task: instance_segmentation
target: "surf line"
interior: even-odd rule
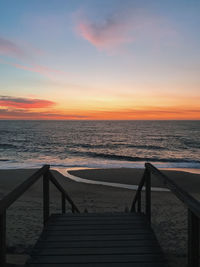
[[[138,186],[136,185],[123,184],[119,183],[114,183],[101,181],[97,181],[81,178],[77,176],[75,176],[69,173],[68,170],[65,170],[65,174],[63,171],[62,173],[65,177],[77,182],[80,182],[90,184],[101,185],[113,187],[129,189],[133,190],[137,190],[138,188]],[[151,191],[160,192],[169,192],[170,190],[165,188],[155,187],[151,187]]]

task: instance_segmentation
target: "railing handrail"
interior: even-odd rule
[[[19,198],[35,183],[38,181],[40,177],[44,175],[48,172],[51,181],[56,187],[59,191],[65,195],[65,197],[71,205],[74,211],[79,212],[80,212],[72,200],[62,186],[61,186],[52,173],[49,169],[50,169],[50,165],[44,165],[43,167],[38,170],[34,173],[28,178],[9,193],[4,197],[0,200],[0,214],[1,214],[7,209]]]
[[[1,214],[20,197],[24,193],[43,175],[49,170],[50,166],[48,165],[44,165],[44,166],[30,176],[30,177],[20,184],[13,190],[0,200],[0,214]]]
[[[0,200],[0,266],[5,267],[6,265],[6,212],[10,205],[14,203],[24,193],[43,175],[43,220],[44,226],[49,218],[50,209],[49,188],[49,182],[52,182],[59,191],[60,191],[61,195],[62,213],[66,213],[66,199],[70,203],[72,208],[72,212],[80,212],[74,203],[65,190],[56,179],[50,170],[50,165],[45,165],[34,173],[30,177],[20,184],[12,191]]]
[[[149,222],[151,225],[151,174],[155,175],[160,179],[161,179],[165,186],[167,186],[176,197],[187,207],[188,211],[188,267],[199,267],[199,263],[200,261],[199,257],[200,241],[199,235],[200,231],[200,202],[187,192],[177,185],[174,181],[164,174],[154,166],[150,163],[145,163],[145,169],[144,174],[141,180],[139,185],[132,203],[131,212],[135,212],[137,206],[137,212],[141,212],[141,192],[144,185],[145,185],[146,201],[146,215]]]
[[[199,219],[200,217],[200,202],[187,192],[184,190],[179,186],[171,179],[160,171],[154,166],[150,163],[145,163],[145,166],[147,170],[148,170],[159,178],[161,178],[165,185],[173,192],[175,196],[185,204]]]
[[[141,191],[145,183],[145,178],[146,178],[145,176],[146,172],[145,174],[146,169],[143,174],[142,179],[141,179],[139,184],[135,195],[133,200],[131,208],[131,212],[135,211],[135,207],[136,203],[137,202],[139,197],[141,197]]]
[[[77,207],[72,200],[68,194],[65,190],[55,178],[51,171],[49,171],[50,180],[59,191],[63,194],[64,194],[65,197],[71,205],[72,206],[72,210],[77,212],[80,213],[79,209]]]

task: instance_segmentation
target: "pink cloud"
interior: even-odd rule
[[[7,61],[0,58],[0,63],[6,64],[14,67],[20,69],[33,72],[38,73],[47,77],[53,79],[57,76],[62,76],[62,75],[66,76],[67,74],[66,72],[38,64],[34,64],[31,59],[33,54],[33,56],[39,53],[43,53],[43,52],[30,46],[26,49],[24,49],[28,51],[24,51],[23,47],[20,46],[9,40],[0,37],[0,55],[12,57],[16,62],[16,58],[21,61],[22,59],[25,63],[24,64]]]
[[[121,44],[128,43],[132,41],[132,39],[128,34],[130,29],[130,25],[129,21],[121,19],[117,19],[117,18],[118,17],[114,16],[107,18],[100,22],[93,22],[89,20],[86,16],[80,15],[79,16],[78,22],[76,28],[79,35],[96,47],[101,50],[102,49],[111,49],[111,48],[120,46]]]
[[[4,64],[9,65],[16,68],[28,71],[38,73],[52,79],[55,78],[55,75],[65,75],[65,77],[67,73],[63,71],[59,70],[58,70],[44,66],[36,64],[29,65],[29,66],[17,63],[10,62],[0,59],[0,63]]]
[[[87,116],[75,114],[61,114],[58,112],[37,112],[39,111],[34,112],[25,110],[17,109],[13,110],[5,109],[0,109],[0,119],[29,119],[36,120],[34,119],[52,120],[52,119],[59,120],[73,120],[88,119],[89,117]]]
[[[47,100],[38,99],[24,98],[13,97],[5,96],[0,96],[0,106],[3,107],[10,107],[24,109],[30,109],[45,108],[50,107],[56,104],[55,103],[55,102]]]
[[[23,57],[25,54],[23,50],[20,46],[15,43],[11,41],[0,37],[0,54],[11,56],[16,56]]]
[[[91,24],[87,21],[83,21],[79,23],[78,28],[79,31],[82,37],[98,48],[102,49],[106,48],[110,48],[114,45],[115,46],[121,45],[119,44],[130,42],[130,40],[126,35],[125,33],[127,30],[125,26],[123,31],[123,25],[110,24],[107,22],[99,28],[98,25],[95,25]]]
[[[150,13],[144,9],[134,8],[131,6],[128,8],[124,8],[124,5],[122,8],[114,12],[110,15],[105,17],[104,15],[97,13],[97,18],[91,18],[87,13],[82,10],[75,14],[76,32],[84,39],[100,50],[112,50],[121,46],[124,44],[142,41],[149,44],[150,43],[154,44],[155,43],[160,45],[161,43],[165,45],[167,44],[176,37],[176,31],[171,27],[170,22],[166,21],[165,18],[161,17],[158,15]]]

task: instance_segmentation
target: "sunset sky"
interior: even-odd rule
[[[23,0],[0,0],[0,119],[126,119],[200,119],[200,0],[145,0],[35,0],[31,1]]]

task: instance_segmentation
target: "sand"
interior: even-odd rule
[[[186,266],[187,225],[187,210],[180,201],[169,192],[152,192],[152,225],[159,241],[166,256],[170,263],[170,266]],[[8,257],[8,261],[12,263],[16,261],[22,264],[25,258],[23,256],[28,254],[36,241],[42,229],[42,182],[40,180],[14,204],[8,209],[7,216],[7,238],[8,252],[13,255]],[[124,211],[125,209],[130,208],[135,192],[134,190],[110,187],[101,185],[94,185],[74,182],[56,171],[53,171],[57,179],[64,187],[81,211],[88,210],[88,212]],[[122,168],[120,169],[110,169],[88,170],[70,171],[71,174],[87,179],[93,179],[118,183],[120,182],[128,184],[137,184],[141,178],[143,170],[139,169],[130,169]],[[0,197],[2,198],[36,170],[0,170]],[[166,171],[167,175],[176,182],[183,188],[199,199],[200,193],[200,175],[183,172],[173,171]],[[60,212],[60,195],[54,187],[50,187],[51,212]],[[153,177],[152,182],[153,186],[163,187],[163,184]],[[70,206],[67,211],[70,212]]]

